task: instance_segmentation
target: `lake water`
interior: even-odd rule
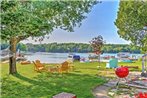
[[[65,61],[68,57],[69,53],[52,53],[42,52],[38,52],[36,53],[31,53],[30,55],[26,55],[24,56],[28,59],[27,60],[33,61],[38,59],[39,60],[44,63],[61,63]],[[79,55],[80,55],[80,57],[87,59],[88,59],[88,56],[92,53],[73,53]],[[117,57],[117,54],[111,53],[104,53],[101,55],[101,57],[106,56],[113,56]],[[142,54],[130,54],[130,56],[134,55],[138,58],[142,56]]]

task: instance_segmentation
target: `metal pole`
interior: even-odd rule
[[[142,57],[142,73],[144,73],[144,54]]]

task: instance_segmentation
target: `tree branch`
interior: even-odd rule
[[[30,36],[17,36],[18,42],[20,42],[20,41],[25,39],[29,37]]]

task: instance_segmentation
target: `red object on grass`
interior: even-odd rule
[[[139,93],[135,95],[135,98],[147,98],[147,93]]]
[[[129,74],[129,71],[127,67],[118,67],[118,69],[117,67],[115,71],[116,75],[120,78],[124,78],[128,76],[127,75]]]

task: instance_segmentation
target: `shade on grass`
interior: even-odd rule
[[[96,77],[96,76],[83,75],[75,74],[68,74],[58,75],[42,74],[38,75],[38,76],[31,79],[28,78],[23,76],[20,74],[16,74],[15,77],[20,79],[23,81],[19,82],[13,79],[3,79],[2,88],[2,97],[16,98],[20,97],[19,98],[25,97],[26,98],[41,98],[39,97],[48,98],[52,98],[50,97],[61,92],[68,92],[76,94],[79,98],[93,98],[92,93],[91,91],[94,86],[99,85],[104,83],[105,81],[101,79]],[[23,83],[21,82],[28,82],[30,84],[28,85]]]
[[[3,75],[2,82],[2,97],[5,98],[41,98],[50,98],[54,95],[63,92],[67,92],[75,94],[79,97],[77,98],[93,98],[92,91],[92,90],[95,86],[100,85],[106,82],[104,79],[100,78],[93,74],[81,73],[74,71],[76,72],[66,73],[61,75],[61,74],[54,73],[56,74],[45,73],[47,72],[40,73],[36,73],[33,69],[33,65],[32,64],[28,65],[23,65],[17,64],[19,74],[15,74],[14,76],[5,74],[8,73],[8,66],[7,64],[3,64],[2,67],[2,77]]]

